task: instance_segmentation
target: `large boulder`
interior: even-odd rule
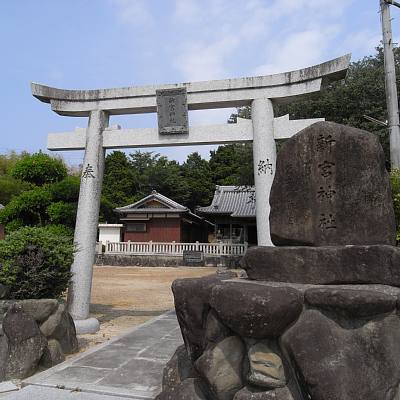
[[[206,321],[205,332],[205,338],[209,346],[217,343],[221,341],[227,337],[232,336],[232,331],[221,322],[216,313],[215,310],[211,309],[208,314]]]
[[[268,337],[279,337],[289,325],[297,319],[301,312],[303,305],[303,295],[295,289],[288,287],[272,287],[257,283],[247,282],[241,280],[233,282],[223,282],[213,288],[210,300],[210,305],[217,313],[223,323],[240,336],[262,339]]]
[[[174,281],[172,287],[175,303],[175,308],[185,345],[187,349],[189,357],[193,362],[201,355],[207,344],[205,338],[206,320],[210,309],[209,300],[213,287],[220,283],[222,280],[231,278],[237,276],[233,273],[227,272],[199,278],[179,279]]]
[[[65,304],[61,303],[53,314],[48,317],[40,326],[41,332],[49,339],[56,339],[59,343],[61,347],[63,352],[66,354],[75,353],[78,349],[78,343],[76,335],[76,331],[74,322],[71,316],[66,309]]]
[[[251,384],[272,389],[286,386],[287,379],[285,373],[284,364],[281,355],[274,349],[268,341],[260,341],[251,346],[248,351],[249,368],[249,372],[246,380]]]
[[[305,293],[305,299],[308,304],[314,307],[325,310],[340,313],[349,318],[360,318],[369,317],[394,311],[396,307],[397,300],[395,296],[375,290],[369,290],[345,288],[320,287],[308,289]]]
[[[218,400],[232,400],[236,392],[243,387],[242,369],[243,359],[245,355],[245,346],[239,337],[235,336],[231,336],[218,343],[214,348],[205,351],[195,362],[195,366],[200,375],[204,378],[212,392]]]
[[[23,379],[33,374],[36,370],[40,360],[47,346],[47,340],[40,331],[34,319],[29,315],[25,313],[20,305],[14,303],[7,312],[3,322],[3,330],[8,342],[8,355],[5,367],[5,379]]]
[[[286,141],[279,153],[277,159],[276,173],[271,191],[270,199],[271,209],[270,220],[272,240],[277,245],[305,245],[314,246],[356,244],[362,245],[377,244],[395,245],[395,223],[389,178],[385,168],[385,157],[378,139],[374,134],[354,128],[329,122],[319,122],[305,129]],[[257,201],[268,201],[268,199],[257,199]]]
[[[192,363],[188,356],[185,345],[180,345],[177,349],[172,357],[168,362],[165,367],[163,373],[163,377],[162,386],[163,390],[167,390],[172,393],[183,381],[189,378],[194,378],[198,377],[198,375],[194,368]]]
[[[400,394],[399,386],[400,378],[400,319],[395,313],[384,317],[380,316],[374,319],[348,319],[344,318],[332,319],[318,310],[306,310],[300,318],[283,336],[281,341],[296,369],[305,396],[314,400],[396,400]]]
[[[62,362],[66,359],[61,347],[61,346],[58,341],[54,339],[50,339],[48,342],[48,345],[44,352],[42,357],[40,361],[40,366],[44,367],[45,368],[50,368],[61,363]]]
[[[255,247],[248,249],[243,259],[242,264],[250,279],[266,281],[287,282],[311,284],[339,284],[343,283],[352,284],[358,283],[365,284],[380,284],[400,286],[400,248],[392,246],[383,245],[360,246],[336,246],[314,247],[302,246],[276,247]]]
[[[21,306],[25,313],[33,317],[36,322],[40,323],[46,320],[58,307],[59,303],[56,299],[28,299],[26,300],[0,300],[0,320],[2,320],[4,315],[10,307],[14,304],[18,304]]]
[[[30,299],[18,301],[18,304],[20,304],[24,311],[26,313],[32,316],[34,320],[40,323],[44,321],[58,308],[59,304],[56,299]]]

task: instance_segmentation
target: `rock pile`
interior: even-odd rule
[[[177,351],[165,372],[162,392],[157,399],[263,400],[397,400],[400,396],[400,249],[395,247],[395,223],[388,176],[385,170],[383,153],[375,136],[363,131],[331,123],[318,123],[306,129],[287,141],[278,155],[277,170],[271,194],[271,227],[274,243],[282,247],[257,247],[249,249],[242,263],[249,279],[234,279],[231,275],[174,281],[173,288],[176,310],[185,345]]]
[[[49,368],[65,360],[65,354],[77,353],[78,347],[74,322],[62,303],[52,299],[42,299],[38,300],[24,300],[20,301],[10,300],[0,300],[0,315],[5,317],[2,320],[2,331],[0,335],[0,381],[12,379],[23,379],[33,374],[39,369]]]

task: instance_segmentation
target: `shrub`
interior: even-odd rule
[[[53,201],[75,202],[78,200],[80,187],[80,178],[75,176],[67,176],[66,178],[49,186],[49,189],[52,195]]]
[[[9,234],[6,239],[0,242],[0,283],[9,286],[11,299],[20,299],[59,298],[66,290],[71,276],[70,269],[73,259],[73,242],[68,230],[64,227],[53,226],[45,227],[25,227]]]
[[[50,204],[52,199],[49,191],[47,187],[37,187],[33,189],[26,191],[15,197],[0,212],[0,223],[6,224],[15,219],[19,219],[23,221],[25,225],[34,225],[38,224],[43,225],[47,219],[46,209]]]
[[[70,227],[74,227],[76,218],[77,208],[77,203],[66,203],[61,201],[54,203],[50,204],[47,208],[47,212],[49,219],[52,224],[62,224]]]
[[[34,154],[26,156],[16,163],[11,173],[14,178],[40,186],[47,183],[53,183],[63,180],[67,175],[67,169],[62,160],[55,158],[43,153],[39,152]]]

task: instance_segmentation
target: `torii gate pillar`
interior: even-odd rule
[[[260,98],[252,101],[251,110],[251,114],[253,129],[253,154],[254,176],[256,200],[257,241],[259,246],[273,246],[270,233],[269,215],[270,211],[269,196],[275,173],[276,157],[276,147],[274,135],[274,115],[272,103],[270,99]]]
[[[75,253],[73,263],[71,267],[72,276],[68,292],[68,306],[75,323],[76,329],[80,334],[96,332],[99,328],[99,321],[94,318],[88,318],[89,312],[93,267],[95,260],[95,247],[97,232],[105,159],[105,150],[103,146],[103,131],[108,125],[109,117],[106,112],[100,110],[90,111],[87,133],[82,175],[81,180],[78,206],[74,236]]]

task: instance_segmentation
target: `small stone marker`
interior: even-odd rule
[[[272,187],[270,201],[272,211],[270,217],[272,239],[275,245],[308,245],[313,246],[357,244],[361,245],[374,244],[395,244],[395,223],[389,178],[385,166],[385,157],[377,137],[370,133],[354,128],[329,122],[319,122],[309,127],[287,140],[278,155],[276,175]]]
[[[184,251],[183,252],[183,259],[184,265],[189,266],[204,266],[204,253],[200,251],[194,251],[186,250]]]
[[[159,132],[161,135],[178,134],[189,134],[188,121],[188,114],[187,95],[186,88],[174,88],[172,89],[162,89],[156,91],[157,103],[157,111]]]

